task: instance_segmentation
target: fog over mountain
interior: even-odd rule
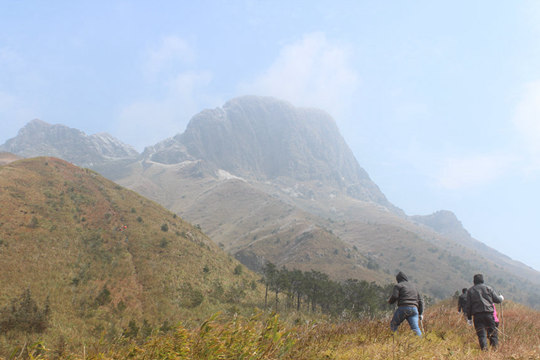
[[[148,147],[141,154],[111,137],[103,135],[88,135],[61,125],[50,125],[36,119],[23,128],[16,137],[6,142],[0,149],[24,157],[40,155],[56,156],[96,170],[112,180],[158,202],[190,222],[196,224],[218,244],[249,267],[257,271],[267,261],[283,266],[305,270],[315,269],[326,272],[337,279],[358,278],[384,283],[392,281],[396,269],[404,270],[429,295],[436,298],[446,297],[470,283],[474,272],[485,272],[497,287],[513,294],[515,299],[537,306],[540,292],[540,274],[529,267],[493,250],[471,236],[451,211],[441,211],[425,216],[408,216],[389,201],[357,161],[341,135],[333,119],[324,111],[308,108],[299,108],[287,102],[267,97],[246,96],[233,99],[219,108],[205,110],[193,116],[185,131]]]

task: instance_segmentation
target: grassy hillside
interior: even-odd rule
[[[261,298],[262,287],[257,283],[258,277],[225,253],[198,229],[157,204],[104,178],[91,170],[79,168],[59,159],[42,157],[17,161],[0,167],[0,288],[0,306],[6,308],[27,289],[40,306],[48,301],[51,309],[49,327],[45,334],[46,339],[62,337],[75,342],[123,332],[132,320],[141,325],[145,319],[151,326],[159,326],[166,321],[171,324],[182,319],[198,319],[219,310],[235,312]],[[0,338],[0,350],[11,339]]]
[[[199,224],[206,234],[226,251],[232,254],[244,264],[252,269],[259,271],[266,261],[270,261],[279,267],[284,266],[308,271],[314,269],[330,274],[335,279],[361,278],[370,281],[377,281],[382,284],[393,281],[393,275],[368,268],[369,260],[352,245],[346,243],[326,228],[329,222],[298,208],[257,188],[250,183],[224,172],[210,168],[202,161],[170,165],[166,165],[143,161],[132,165],[133,176],[119,181],[124,185],[140,193],[146,194],[194,224]],[[177,188],[183,189],[182,193],[175,192]]]
[[[0,320],[19,306],[27,293],[40,309],[50,308],[48,327],[41,334],[23,333],[3,328],[0,337],[0,357],[32,356],[36,359],[154,359],[158,358],[179,359],[391,359],[411,358],[418,359],[533,359],[539,357],[538,336],[540,329],[539,313],[512,302],[499,309],[501,324],[501,346],[497,352],[481,353],[473,330],[457,312],[455,300],[426,308],[424,326],[426,333],[422,340],[412,336],[405,323],[396,337],[388,329],[390,312],[354,321],[344,312],[337,317],[310,311],[296,312],[282,305],[280,316],[257,312],[254,308],[264,296],[258,277],[227,255],[198,229],[155,203],[119,186],[93,172],[54,158],[36,158],[14,162],[0,167],[0,282],[3,290],[0,296]],[[293,245],[302,248],[302,236],[321,239],[331,233],[323,229],[307,229],[297,220],[299,242]],[[375,241],[382,246],[410,246],[409,242],[422,241],[415,235],[400,234],[395,242]],[[361,238],[376,236],[371,225],[364,229],[358,223],[342,227],[344,232],[364,234]],[[322,249],[314,239],[304,251],[316,255]],[[282,255],[297,254],[281,243]],[[390,228],[379,232],[383,236],[398,230]],[[358,252],[365,252],[359,241]],[[279,301],[288,301],[285,293]],[[334,241],[326,238],[324,245]],[[259,251],[272,251],[263,247]]]

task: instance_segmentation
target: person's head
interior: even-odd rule
[[[478,274],[474,275],[473,279],[474,285],[476,285],[484,283],[483,275],[481,274]]]
[[[463,288],[462,291],[462,293],[466,293],[467,292],[467,288]]]
[[[399,272],[396,276],[396,279],[398,283],[405,281],[409,281],[408,280],[407,276],[402,272],[400,270]]]

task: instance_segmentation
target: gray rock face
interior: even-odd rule
[[[429,215],[422,216],[420,215],[412,216],[411,218],[412,220],[423,224],[430,227],[440,233],[444,235],[450,236],[455,239],[471,239],[470,235],[465,229],[454,213],[450,211],[446,210],[441,210]]]
[[[192,118],[185,132],[145,150],[144,156],[154,161],[169,164],[181,162],[185,160],[202,159],[239,177],[262,181],[286,178],[298,181],[318,181],[337,188],[359,199],[373,201],[384,206],[391,206],[382,193],[360,166],[339,132],[334,120],[325,112],[317,109],[297,108],[284,101],[266,97],[245,96],[231,100],[221,108],[203,111]]]
[[[143,152],[142,157],[146,159],[150,159],[152,161],[164,164],[177,164],[187,160],[196,160],[187,153],[185,146],[174,138],[170,138],[156,144],[156,145],[147,147]]]
[[[134,148],[121,142],[117,139],[106,133],[95,134],[89,136],[79,130],[62,125],[52,125],[40,120],[33,120],[20,130],[17,136],[7,141],[4,145],[0,146],[0,150],[10,152],[23,157],[48,156],[52,156],[64,159],[80,166],[88,167],[112,160],[116,160],[130,158],[136,158],[139,154]]]

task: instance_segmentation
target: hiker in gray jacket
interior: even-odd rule
[[[391,329],[394,333],[403,321],[407,320],[411,329],[420,337],[422,333],[418,325],[418,321],[423,319],[423,300],[414,284],[410,283],[406,275],[400,271],[396,277],[397,283],[393,288],[392,294],[388,301],[391,305],[397,301],[398,307],[394,313],[393,317],[390,324]]]
[[[472,325],[472,320],[474,317],[474,325],[479,341],[480,346],[482,350],[488,350],[487,339],[494,350],[498,344],[498,338],[497,329],[494,317],[494,303],[501,303],[505,298],[501,295],[497,295],[493,289],[489,286],[484,284],[483,274],[476,274],[473,278],[474,286],[468,289],[467,294],[466,309],[467,317],[469,325]]]

